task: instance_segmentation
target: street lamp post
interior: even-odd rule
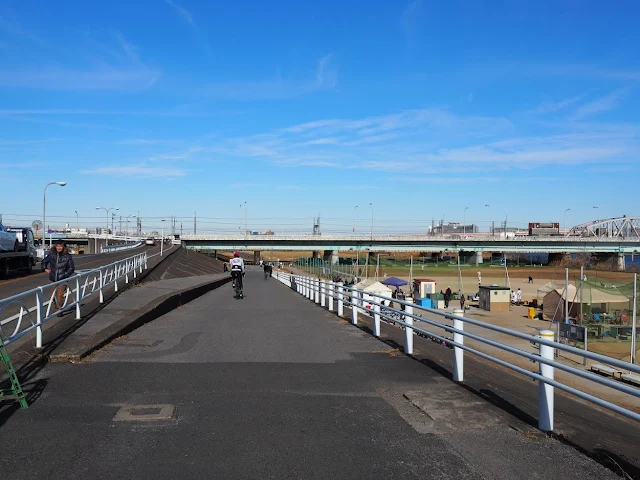
[[[245,208],[245,240],[247,237],[248,233],[247,216],[247,201],[244,202]]]
[[[469,208],[468,206],[464,208],[463,219],[463,234],[466,234],[466,212]]]
[[[564,214],[564,224],[565,236],[568,232],[567,231],[567,223],[566,219],[567,213],[568,212],[572,209],[568,208],[566,208]]]
[[[42,241],[43,247],[46,246],[46,234],[48,229],[46,223],[46,189],[51,185],[55,184],[63,187],[67,185],[67,182],[50,182],[44,187],[43,200],[43,234]],[[50,235],[50,248],[52,245],[52,238]]]
[[[77,216],[76,230],[77,230],[76,234],[79,234],[79,216],[77,210],[75,210],[76,218]]]
[[[372,202],[368,204],[371,206],[371,241],[373,241],[373,237],[374,221],[374,215],[373,204]]]
[[[163,254],[164,234],[164,229],[162,226],[161,231],[161,244],[160,255],[162,258]],[[163,219],[162,218],[161,222],[165,222],[167,220]]]
[[[491,234],[492,237],[493,235],[493,229],[491,223],[491,208],[489,204],[485,204],[485,207],[488,208],[489,208],[489,227]]]
[[[119,210],[119,208],[117,207],[112,207],[108,208],[102,207],[96,207],[96,210],[105,210],[107,223],[106,222],[105,242],[105,246],[108,246],[108,242],[109,224],[109,212],[112,210]]]
[[[358,207],[357,204],[354,208],[354,216],[353,231],[354,235],[356,232],[356,212]]]
[[[596,221],[599,221],[599,207],[597,206],[592,206],[594,207],[592,208],[597,210],[597,217]]]

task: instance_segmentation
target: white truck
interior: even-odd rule
[[[3,227],[4,231],[15,236],[15,245],[13,251],[0,251],[0,278],[8,278],[10,271],[22,270],[30,274],[37,261],[37,253],[34,242],[34,234],[31,228],[25,227]]]

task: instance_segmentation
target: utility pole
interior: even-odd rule
[[[194,225],[193,234],[196,235],[197,233],[197,220],[196,213],[194,210]]]
[[[183,230],[183,226],[181,221],[180,230],[180,236],[182,237]]]

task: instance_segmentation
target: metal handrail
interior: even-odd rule
[[[125,284],[129,283],[130,279],[134,279],[147,268],[148,257],[146,251],[134,256],[113,262],[107,265],[83,272],[63,280],[35,288],[19,294],[0,300],[0,314],[12,306],[16,306],[20,309],[19,313],[4,319],[0,320],[0,333],[6,345],[36,330],[35,347],[42,348],[42,325],[51,319],[56,318],[58,314],[74,309],[78,320],[81,318],[80,306],[82,301],[97,293],[100,303],[104,303],[104,289],[112,284],[118,292],[118,281],[124,278]],[[7,335],[4,328],[14,322],[13,333]],[[63,298],[62,305],[57,305],[56,297],[61,289]],[[46,289],[52,289],[47,301],[45,293]],[[32,304],[35,299],[35,306],[27,306]]]
[[[364,302],[374,307],[369,312],[374,318],[374,336],[380,336],[380,319],[390,321],[403,326],[405,330],[405,353],[413,354],[413,332],[447,343],[454,348],[454,380],[463,382],[463,351],[469,352],[539,381],[539,393],[540,429],[553,431],[553,388],[556,387],[578,397],[640,422],[640,414],[634,411],[558,381],[554,377],[554,368],[640,399],[640,388],[604,377],[554,360],[555,349],[560,350],[587,358],[631,372],[640,373],[640,366],[602,355],[568,346],[543,337],[553,338],[554,333],[546,329],[540,332],[541,336],[534,336],[464,317],[462,309],[452,314],[420,306],[413,303],[362,290],[316,277],[275,272],[273,276],[283,283],[322,307],[329,301],[328,310],[334,312],[333,301],[338,300],[337,315],[344,316],[344,304],[352,307],[352,323],[357,324],[358,310],[369,311],[363,307]],[[463,344],[465,336],[469,338],[538,363],[541,370],[536,373]],[[540,346],[540,354],[534,354],[501,342],[484,337],[478,334],[464,331],[464,323],[523,339]],[[424,313],[453,321],[454,326],[414,313],[414,308]],[[453,339],[428,331],[429,327],[439,328],[453,335]],[[399,310],[391,307],[384,302],[392,302],[404,305],[405,310]]]
[[[142,245],[142,241],[135,241],[137,242],[112,245],[102,247],[102,253],[109,253],[114,252],[131,249],[139,247]]]

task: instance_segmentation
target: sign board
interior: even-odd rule
[[[586,334],[586,328],[584,327],[563,323],[559,323],[559,335],[561,339],[563,338],[569,340],[580,342],[584,342]]]
[[[32,224],[32,228],[36,230],[41,230],[43,227],[43,222],[40,220],[34,220]]]

